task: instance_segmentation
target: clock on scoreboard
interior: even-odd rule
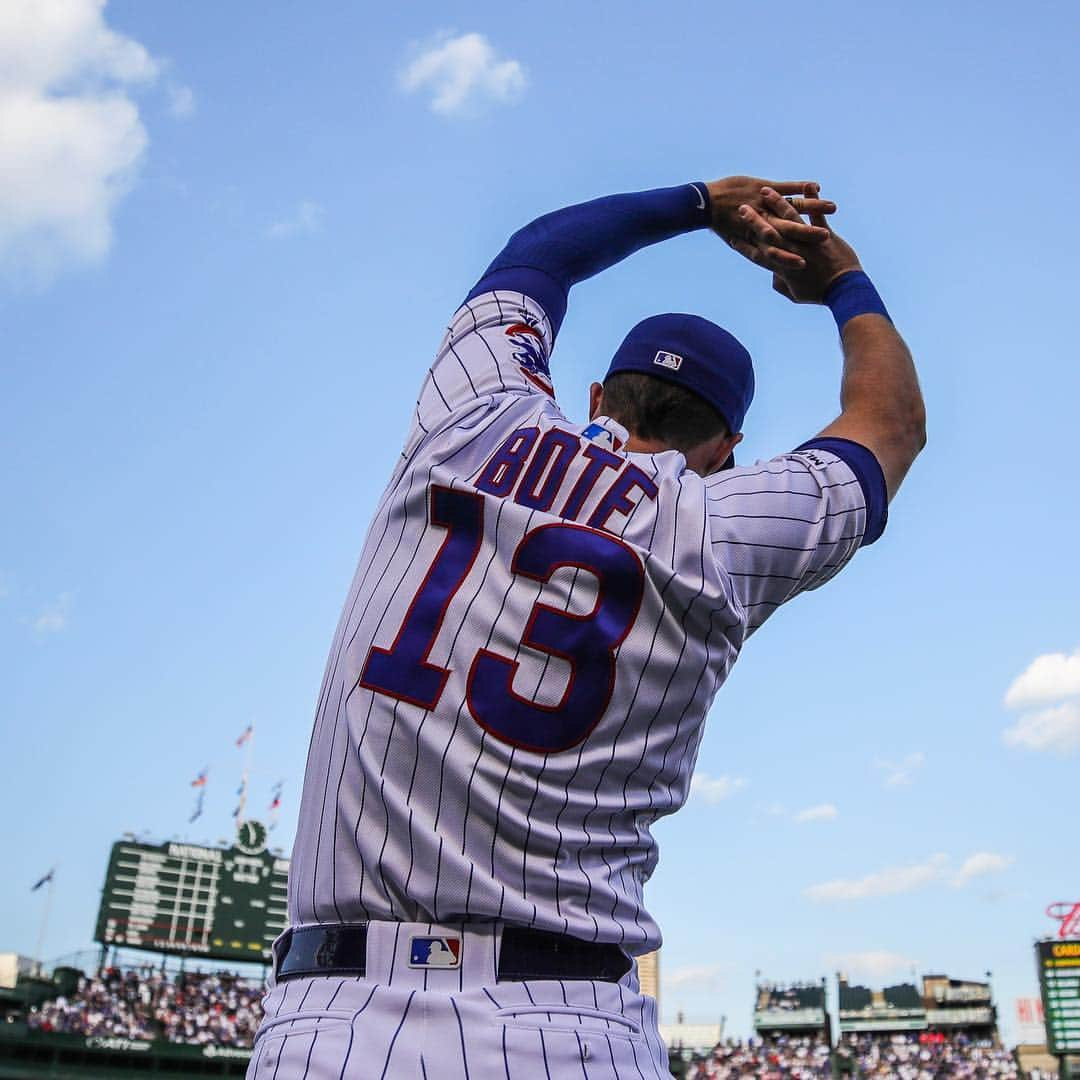
[[[218,959],[269,962],[271,942],[287,927],[287,887],[288,861],[266,850],[268,832],[263,822],[248,820],[239,823],[235,843],[227,848],[172,842],[156,845],[121,840],[112,845],[94,939],[104,945]]]

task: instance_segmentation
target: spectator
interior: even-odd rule
[[[893,1035],[889,1036],[845,1036],[834,1052],[821,1038],[794,1036],[744,1042],[732,1041],[719,1044],[708,1056],[694,1058],[687,1073],[687,1080],[741,1080],[746,1077],[767,1080],[812,1080],[834,1076],[834,1063],[837,1075],[905,1080],[938,1080],[945,1077],[974,1078],[981,1080],[1019,1080],[1021,1075],[1012,1052],[990,1045],[979,1045],[964,1037]]]
[[[32,1030],[96,1036],[116,1036],[142,1040],[164,1039],[171,1042],[242,1047],[250,1047],[261,1018],[262,986],[227,972],[168,974],[150,967],[124,970],[106,966],[93,977],[81,979],[73,998],[59,997],[31,1011],[26,1021]]]

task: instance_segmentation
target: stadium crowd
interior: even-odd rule
[[[28,1028],[37,1031],[250,1048],[260,1021],[262,985],[230,973],[167,973],[151,967],[124,969],[104,966],[95,976],[81,978],[75,993],[46,1002],[26,1017]],[[834,1077],[934,1080],[950,1077],[984,1080],[1020,1080],[1021,1075],[1012,1052],[964,1038],[926,1034],[911,1035],[844,1036],[834,1051],[822,1038],[793,1036],[721,1042],[709,1054],[693,1056],[684,1075],[686,1080],[817,1080]]]
[[[838,1076],[936,1080],[955,1077],[994,1080],[1019,1080],[1021,1075],[1013,1054],[1002,1048],[979,1045],[961,1036],[949,1038],[930,1036],[894,1035],[843,1037],[834,1053],[825,1041],[808,1037],[780,1037],[766,1041],[730,1042],[720,1043],[709,1055],[692,1059],[685,1080],[738,1080],[742,1078],[761,1078],[765,1080],[808,1080]]]
[[[762,1078],[783,1077],[792,1080],[808,1080],[832,1076],[830,1046],[823,1040],[806,1037],[779,1037],[774,1039],[741,1041],[730,1040],[716,1046],[710,1054],[693,1058],[685,1080],[735,1080],[746,1077]]]
[[[262,985],[228,973],[166,973],[149,967],[125,970],[105,966],[94,976],[81,978],[76,992],[71,997],[59,997],[31,1011],[26,1018],[28,1027],[33,1030],[95,1036],[114,1036],[147,1040],[160,1039],[180,1043],[250,1047],[261,1018]]]

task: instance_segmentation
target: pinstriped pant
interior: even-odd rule
[[[541,980],[522,982],[495,982],[497,931],[388,923],[368,927],[367,978],[337,976],[288,980],[272,988],[264,1001],[265,1017],[257,1036],[247,1080],[532,1080],[616,1080],[668,1080],[667,1055],[657,1031],[655,1001],[637,993],[632,973],[620,983]],[[411,935],[445,932],[463,936],[460,968],[420,969],[408,966]]]

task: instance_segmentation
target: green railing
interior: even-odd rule
[[[28,1031],[24,1024],[0,1024],[0,1080],[35,1080],[46,1077],[57,1080],[128,1077],[170,1075],[175,1077],[244,1076],[251,1050],[233,1047],[189,1045],[158,1040],[151,1041],[112,1036],[89,1036]]]

